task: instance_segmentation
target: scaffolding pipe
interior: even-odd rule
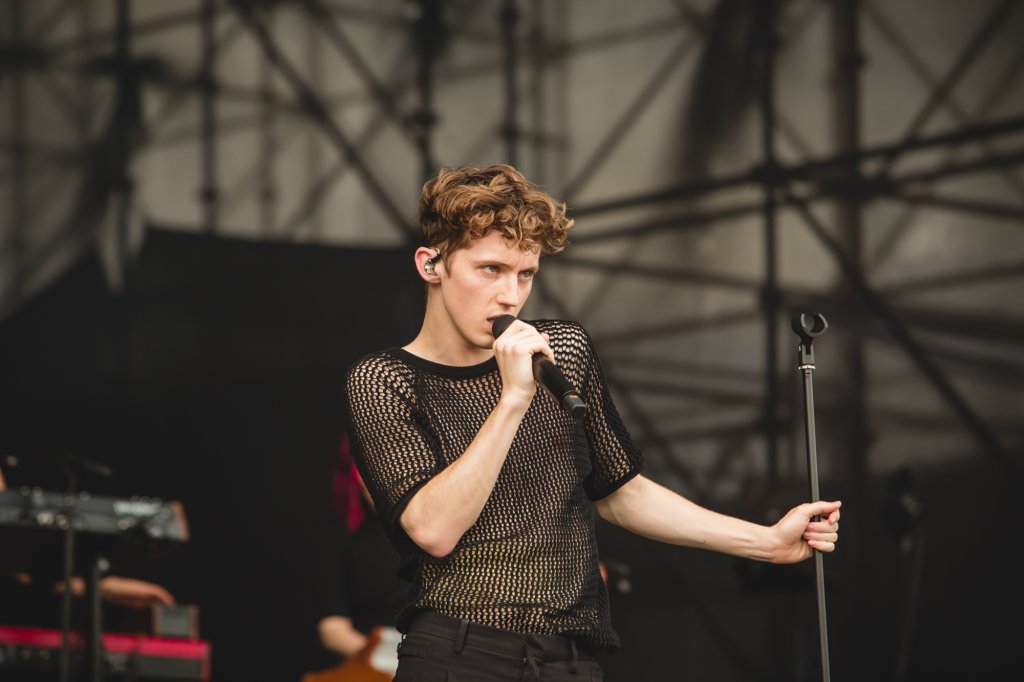
[[[774,141],[776,125],[774,82],[775,55],[779,43],[775,27],[776,15],[775,0],[764,0],[759,6],[759,31],[757,51],[761,75],[759,98],[760,102],[762,161],[765,172],[761,174],[763,198],[762,210],[764,251],[764,278],[762,292],[765,349],[764,360],[764,390],[762,414],[766,452],[768,481],[775,481],[778,477],[778,428],[777,419],[779,395],[778,370],[778,321],[780,299],[777,282],[777,266],[776,193],[781,179],[778,173]]]
[[[442,0],[419,0],[418,5],[420,13],[415,25],[415,41],[418,52],[417,82],[420,101],[419,109],[415,115],[417,145],[420,153],[421,169],[421,179],[425,182],[436,173],[436,169],[432,146],[432,133],[437,121],[433,103],[434,89],[434,68],[442,26],[441,5]]]
[[[409,222],[398,209],[380,182],[375,178],[356,146],[334,121],[324,104],[304,81],[271,37],[267,28],[248,3],[238,0],[233,0],[232,4],[239,16],[256,39],[266,55],[295,92],[307,113],[322,129],[331,141],[359,173],[367,189],[377,202],[393,225],[409,239],[415,239],[417,235]]]
[[[216,233],[218,220],[217,173],[217,155],[216,86],[214,76],[214,63],[216,56],[216,39],[215,35],[216,5],[215,0],[203,0],[200,26],[203,54],[203,70],[201,77],[201,179],[200,199],[203,210],[203,230],[211,234]]]
[[[795,198],[791,199],[810,230],[827,249],[850,282],[851,286],[868,310],[883,322],[891,334],[912,361],[937,390],[978,443],[982,450],[1003,467],[1008,475],[1018,482],[1024,481],[1024,474],[1019,463],[1009,456],[993,433],[975,413],[942,371],[931,359],[927,352],[910,333],[901,319],[869,285],[860,271],[805,203]]]
[[[521,133],[518,121],[518,112],[519,104],[517,71],[518,73],[519,48],[516,36],[520,15],[516,0],[504,0],[499,15],[502,37],[504,60],[504,122],[502,128],[502,135],[505,146],[505,160],[513,166],[518,166],[518,146]]]

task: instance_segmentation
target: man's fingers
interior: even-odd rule
[[[827,515],[831,519],[832,514],[835,514],[835,520],[838,521],[838,511],[842,501],[818,501],[805,504],[805,511],[810,518]]]
[[[811,541],[825,541],[834,543],[838,541],[838,533],[834,532],[813,532],[809,531],[804,533],[804,539]]]
[[[807,524],[807,531],[812,532],[837,532],[839,528],[839,523],[828,520],[812,521]]]
[[[808,545],[817,550],[824,552],[833,552],[836,546],[834,542],[830,542],[809,540]]]
[[[537,353],[543,353],[551,362],[556,363],[552,350],[549,345],[549,336],[545,333],[540,333],[533,327],[524,323],[519,323],[514,329],[511,325],[494,343],[495,352],[504,354],[511,353],[520,353],[531,356]]]

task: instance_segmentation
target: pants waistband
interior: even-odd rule
[[[409,628],[409,633],[421,632],[452,641],[454,651],[458,653],[465,646],[482,648],[515,656],[528,656],[542,660],[595,661],[597,657],[592,649],[586,646],[581,646],[570,636],[527,634],[517,633],[472,622],[453,618],[431,611],[425,611],[417,616]]]

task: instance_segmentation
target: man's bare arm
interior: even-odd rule
[[[462,536],[477,519],[493,489],[526,408],[515,403],[500,401],[466,451],[455,461],[421,488],[412,498],[400,517],[402,527],[412,540],[430,555],[439,558],[446,556],[452,551]]]
[[[502,393],[497,405],[463,454],[416,492],[401,515],[400,522],[404,530],[415,543],[430,555],[439,558],[446,556],[452,551],[465,532],[475,523],[492,492],[516,433],[536,391],[536,383],[532,371],[533,353],[543,352],[553,361],[547,337],[518,320],[495,343],[494,348],[502,379]]]
[[[765,526],[709,510],[642,476],[637,476],[609,496],[594,503],[602,519],[650,539],[682,546],[701,548],[741,557],[776,563],[791,563],[812,556],[812,549],[829,552],[834,550],[838,538],[839,502],[820,502],[797,505],[773,526]],[[827,518],[821,521],[812,520],[819,515]]]

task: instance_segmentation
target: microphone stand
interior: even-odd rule
[[[86,675],[85,679],[89,682],[101,682],[104,678],[104,649],[102,641],[103,626],[102,613],[102,607],[99,582],[110,565],[108,560],[97,552],[90,557],[88,568],[89,574],[86,590],[88,621],[86,628],[85,648],[83,666]]]
[[[801,340],[797,350],[798,358],[798,370],[803,374],[803,394],[804,398],[806,442],[811,502],[820,501],[818,477],[813,388],[813,373],[815,365],[812,343],[814,338],[821,336],[828,328],[827,320],[820,314],[797,314],[792,318],[791,327]],[[830,682],[823,556],[820,551],[814,550],[818,615],[818,623],[823,682]]]
[[[64,511],[63,518],[59,523],[64,526],[63,567],[62,566],[64,588],[61,598],[61,645],[58,668],[59,674],[59,682],[69,682],[71,669],[70,662],[70,639],[72,600],[72,582],[74,565],[75,523],[75,504],[77,492],[77,474],[68,466],[66,473],[68,482],[64,498]]]
[[[103,464],[75,454],[67,454],[54,458],[62,463],[67,480],[63,503],[64,512],[61,524],[64,530],[63,571],[64,590],[61,596],[61,646],[58,669],[59,682],[69,682],[71,677],[71,653],[70,641],[73,591],[72,586],[75,567],[79,563],[76,559],[76,505],[79,495],[78,485],[79,471],[106,478],[112,475],[111,469]],[[103,679],[102,610],[100,599],[99,581],[110,563],[93,549],[90,549],[89,573],[86,585],[86,595],[88,619],[86,626],[84,665],[90,682],[99,682]]]

